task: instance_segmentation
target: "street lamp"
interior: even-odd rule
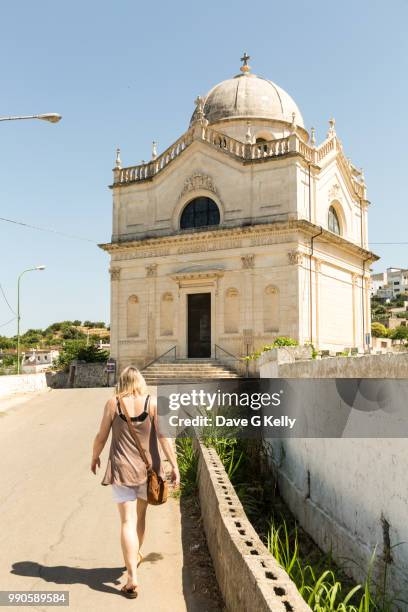
[[[17,374],[20,374],[20,318],[21,320],[20,313],[20,281],[22,276],[26,273],[30,271],[45,270],[45,265],[40,265],[26,270],[25,270],[18,276],[17,289]]]
[[[42,114],[23,116],[16,116],[0,117],[0,121],[28,120],[29,119],[38,119],[46,121],[52,123],[56,123],[61,120],[62,116],[56,113],[45,113],[47,114]]]

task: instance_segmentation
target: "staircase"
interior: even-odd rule
[[[238,373],[224,365],[214,359],[178,359],[171,362],[156,362],[144,369],[142,373],[148,385],[153,386],[161,384],[191,383],[199,381],[210,381],[216,379],[226,379],[239,378]]]

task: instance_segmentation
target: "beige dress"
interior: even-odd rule
[[[146,466],[137,448],[134,440],[129,430],[125,416],[122,412],[117,399],[116,412],[112,424],[112,434],[111,445],[105,474],[101,482],[102,486],[112,484],[113,497],[116,502],[128,501],[138,498],[147,499],[147,471]],[[144,411],[139,416],[131,417],[132,425],[138,434],[140,442],[146,454],[148,460],[156,472],[163,476],[163,472],[158,447],[158,442],[153,420],[148,411],[149,401],[149,396],[145,396]]]

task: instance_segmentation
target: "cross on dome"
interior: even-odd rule
[[[240,61],[244,63],[243,64],[240,69],[243,73],[249,72],[250,68],[249,64],[248,66],[248,61],[250,58],[250,56],[245,52],[244,51],[243,57],[240,58]]]

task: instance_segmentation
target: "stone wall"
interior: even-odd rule
[[[0,397],[7,396],[19,393],[26,393],[44,390],[48,388],[58,389],[63,388],[102,387],[107,386],[106,363],[74,363],[71,367],[69,372],[61,371],[50,371],[33,374],[28,374],[4,376],[0,376]]]
[[[45,373],[39,373],[37,374],[29,374],[0,376],[0,397],[12,395],[19,393],[26,393],[47,390],[47,385]]]
[[[102,387],[107,386],[107,382],[106,363],[78,363],[71,365],[70,378],[68,384],[74,388],[97,387]]]
[[[45,374],[48,387],[55,389],[67,388],[68,386],[69,373],[64,371],[49,371],[45,373]]]
[[[376,550],[376,559],[373,570],[376,579],[381,580],[387,564],[388,583],[392,592],[399,593],[408,599],[408,524],[406,518],[408,514],[408,472],[406,468],[407,441],[403,439],[341,439],[294,438],[268,441],[273,449],[271,463],[277,474],[281,494],[300,523],[323,550],[332,552],[334,557],[347,564],[349,574],[357,580],[364,580],[372,555]],[[287,351],[283,356],[280,349],[264,354],[260,360],[261,377],[301,378],[408,378],[408,353],[329,358],[317,360],[290,361]]]
[[[199,495],[204,527],[217,578],[228,612],[247,612],[251,611],[262,612],[310,612],[310,608],[302,598],[288,575],[279,565],[263,544],[249,521],[220,460],[215,450],[204,446],[195,439],[195,447],[199,456]]]
[[[258,360],[261,377],[268,378],[408,378],[408,352],[402,353],[390,353],[379,355],[360,355],[353,357],[330,357],[319,359],[307,359],[301,358],[289,347],[276,349],[264,353]]]

